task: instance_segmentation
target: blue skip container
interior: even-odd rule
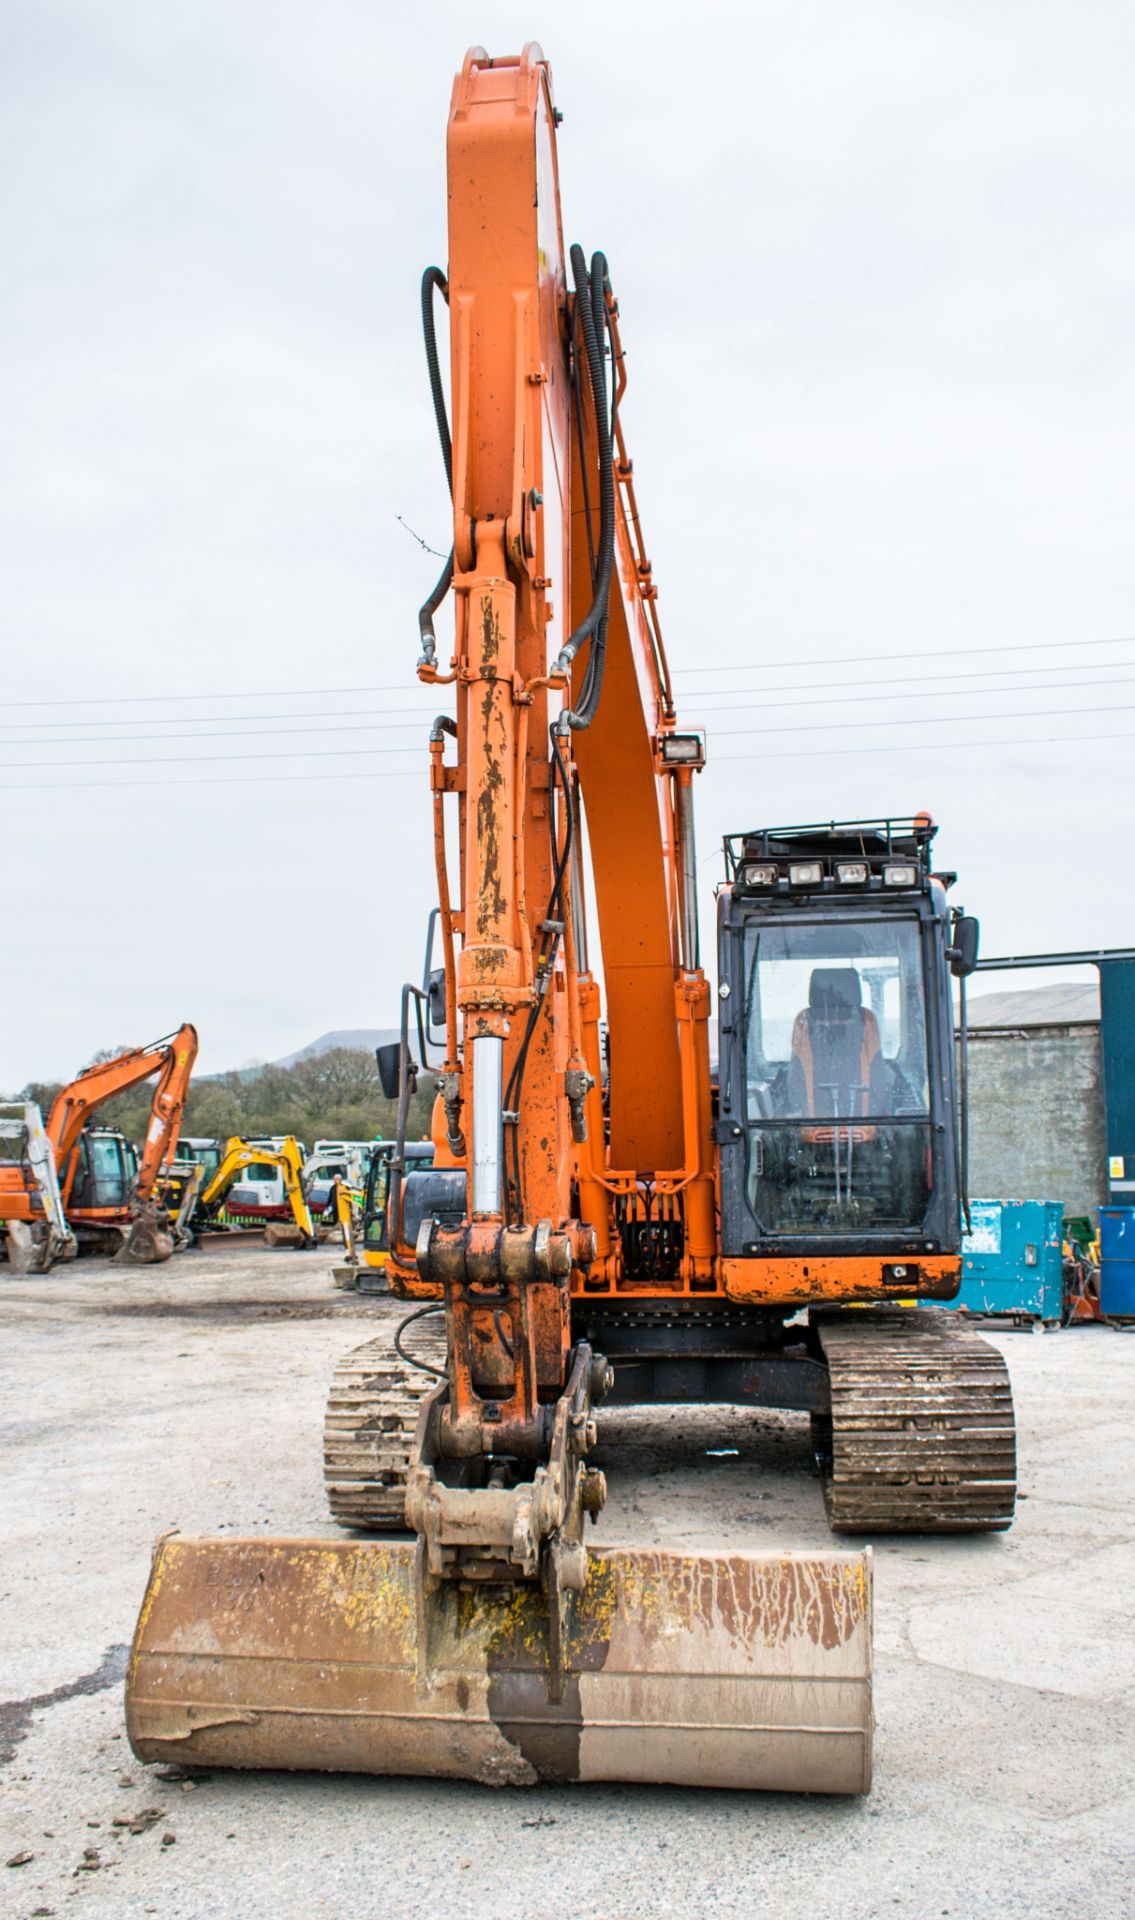
[[[948,1304],[976,1315],[1026,1317],[1048,1322],[1060,1321],[1062,1310],[1062,1203],[1049,1201],[973,1200],[970,1204],[971,1228],[962,1241],[962,1282],[958,1297]],[[1135,1272],[1135,1238],[1133,1234],[1132,1267]]]

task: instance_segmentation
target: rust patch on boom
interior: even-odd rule
[[[481,852],[480,885],[477,902],[477,931],[485,937],[492,933],[504,914],[506,904],[500,878],[500,852],[497,802],[504,780],[497,761],[488,761],[477,803],[477,836]]]

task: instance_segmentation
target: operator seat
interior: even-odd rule
[[[808,1007],[797,1014],[793,1027],[788,1078],[789,1111],[799,1116],[848,1119],[886,1110],[886,1071],[876,1015],[862,1006],[861,983],[855,968],[816,968],[811,975]]]

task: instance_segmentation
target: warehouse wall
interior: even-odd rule
[[[970,1095],[970,1192],[973,1197],[1059,1200],[1069,1213],[1088,1212],[1106,1200],[1106,1154],[1098,1025],[1082,1025],[970,1031],[969,1047]]]

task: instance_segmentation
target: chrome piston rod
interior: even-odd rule
[[[472,1209],[474,1214],[501,1214],[503,1201],[503,1039],[492,1034],[474,1038],[472,1045],[473,1077],[473,1135],[472,1150],[473,1172]]]

